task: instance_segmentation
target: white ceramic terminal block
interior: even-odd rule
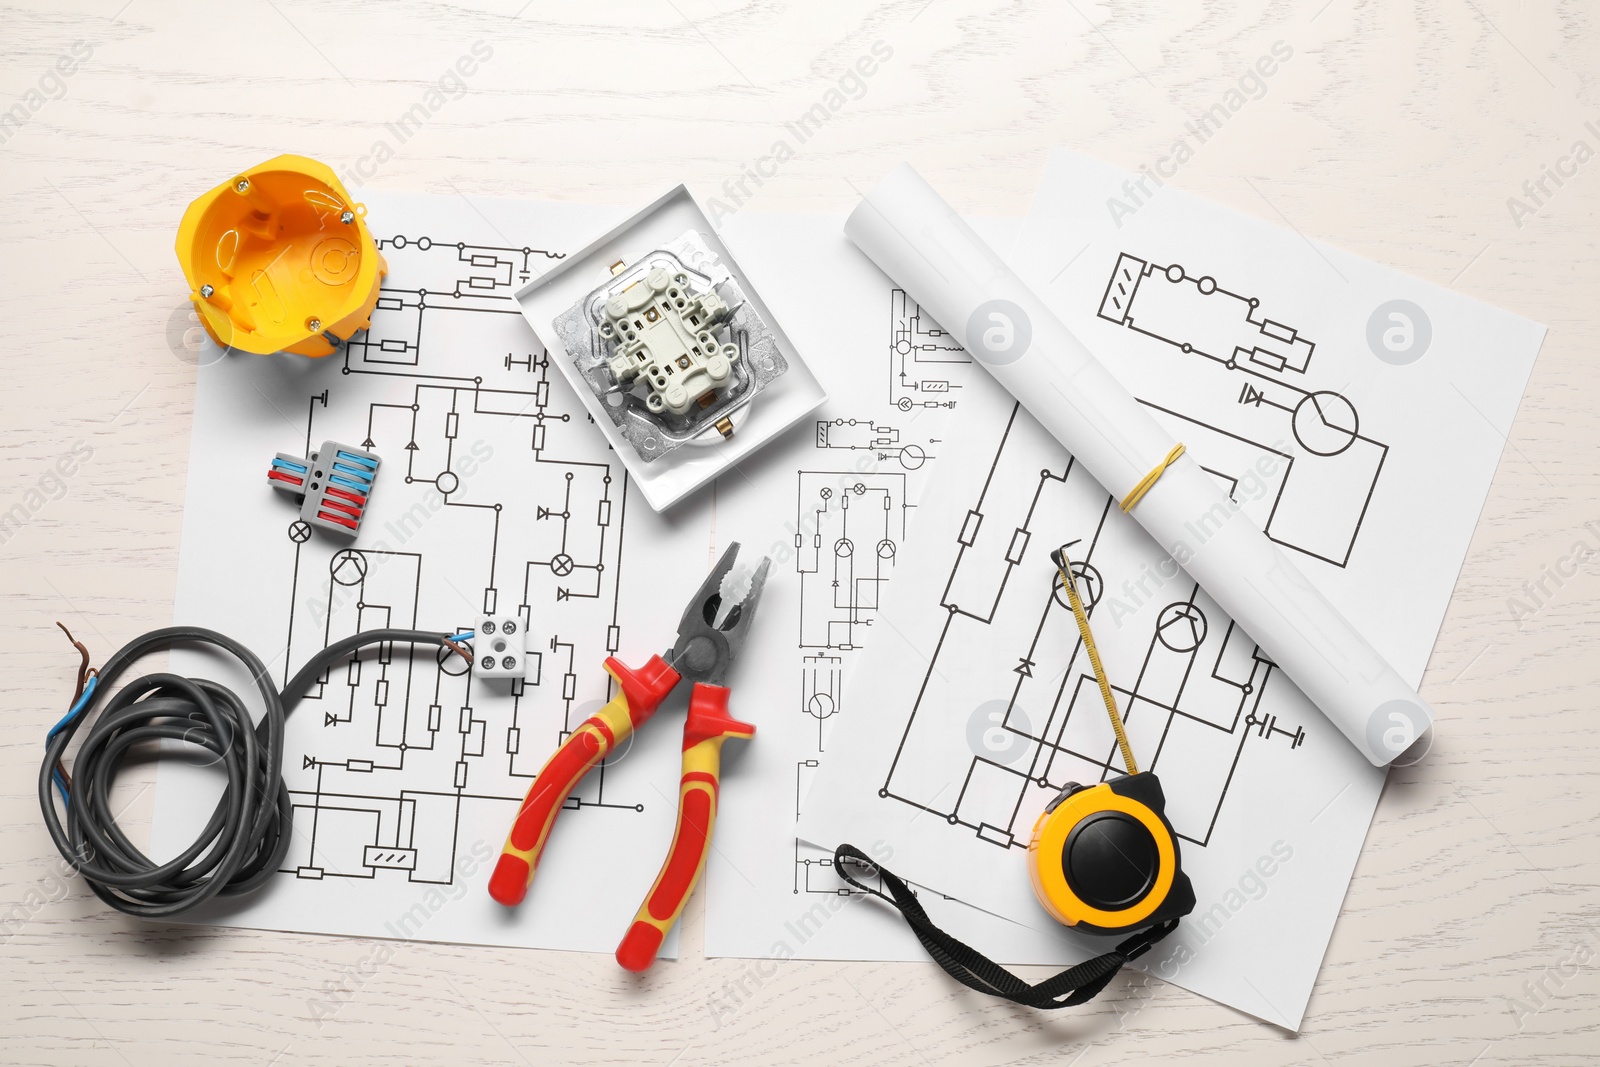
[[[473,643],[473,674],[480,678],[523,679],[526,671],[525,629],[520,617],[513,615],[483,615],[477,621]]]

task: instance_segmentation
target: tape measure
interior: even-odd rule
[[[1188,914],[1196,903],[1189,877],[1181,871],[1179,844],[1164,811],[1164,794],[1154,773],[1142,772],[1090,786],[1071,784],[1046,806],[1035,825],[1027,856],[1030,879],[1042,907],[1061,924],[1096,933],[1123,933]]]
[[[1052,553],[1114,731],[1128,775],[1090,786],[1069,783],[1044,809],[1035,824],[1026,856],[1030,879],[1039,902],[1056,921],[1089,933],[1125,933],[1180,917],[1192,911],[1196,901],[1190,880],[1182,871],[1178,839],[1165,814],[1165,795],[1154,772],[1139,772],[1100,658],[1064,547]]]
[[[1070,783],[1047,805],[1036,822],[1026,855],[1032,887],[1045,911],[1062,924],[1088,933],[1125,935],[1115,947],[1043,981],[1030,984],[935,925],[908,884],[851,844],[838,845],[834,857],[835,872],[848,884],[897,908],[933,960],[960,983],[981,992],[1035,1008],[1052,1009],[1085,1003],[1103,990],[1124,964],[1139,957],[1176,929],[1179,919],[1193,910],[1196,901],[1189,877],[1182,871],[1178,839],[1165,814],[1165,796],[1155,773],[1138,771],[1065,551],[1069,545],[1050,553],[1057,567],[1111,721],[1127,774],[1092,786]]]

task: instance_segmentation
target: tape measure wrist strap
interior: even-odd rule
[[[1036,984],[1030,984],[933,924],[907,884],[850,844],[840,844],[833,859],[839,876],[857,889],[880,898],[899,910],[933,960],[954,978],[970,988],[1023,1005],[1041,1009],[1052,1009],[1082,1004],[1097,995],[1127,962],[1138,957],[1177,928],[1176,918],[1141,931],[1123,941],[1113,950],[1095,957]],[[869,878],[876,876],[889,893],[866,885],[850,872],[853,865]]]

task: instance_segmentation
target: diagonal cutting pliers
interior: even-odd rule
[[[525,897],[556,818],[579,781],[647,720],[682,679],[693,682],[684,728],[678,816],[673,840],[661,870],[616,953],[619,964],[631,971],[643,971],[653,963],[665,936],[680,915],[704,868],[717,811],[722,743],[730,738],[752,738],[756,727],[731,718],[728,711],[729,689],[722,683],[747,634],[772,561],[762,558],[743,597],[724,610],[723,585],[733,569],[740,545],[732,543],[698,589],[682,615],[675,643],[666,654],[653,656],[639,669],[630,668],[612,656],[603,665],[617,683],[618,695],[569,735],[538,773],[517,816],[490,881],[489,894],[502,905],[517,906]]]

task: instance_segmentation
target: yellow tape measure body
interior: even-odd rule
[[[1139,929],[1192,912],[1196,899],[1189,879],[1182,871],[1178,840],[1164,813],[1165,796],[1154,773],[1139,771],[1096,646],[1064,545],[1052,554],[1128,772],[1124,777],[1090,786],[1071,783],[1049,803],[1036,821],[1027,854],[1030,879],[1041,905],[1060,923],[1091,932],[1113,933]],[[1145,481],[1151,484],[1182,451],[1181,444]],[[1149,484],[1143,483],[1132,495],[1134,504]]]
[[[1192,886],[1180,865],[1181,856],[1176,836],[1164,813],[1164,794],[1154,774],[1146,771],[1090,786],[1070,784],[1044,809],[1035,824],[1027,855],[1030,878],[1041,905],[1060,923],[1090,932],[1116,933],[1151,925],[1189,913],[1196,904]]]

